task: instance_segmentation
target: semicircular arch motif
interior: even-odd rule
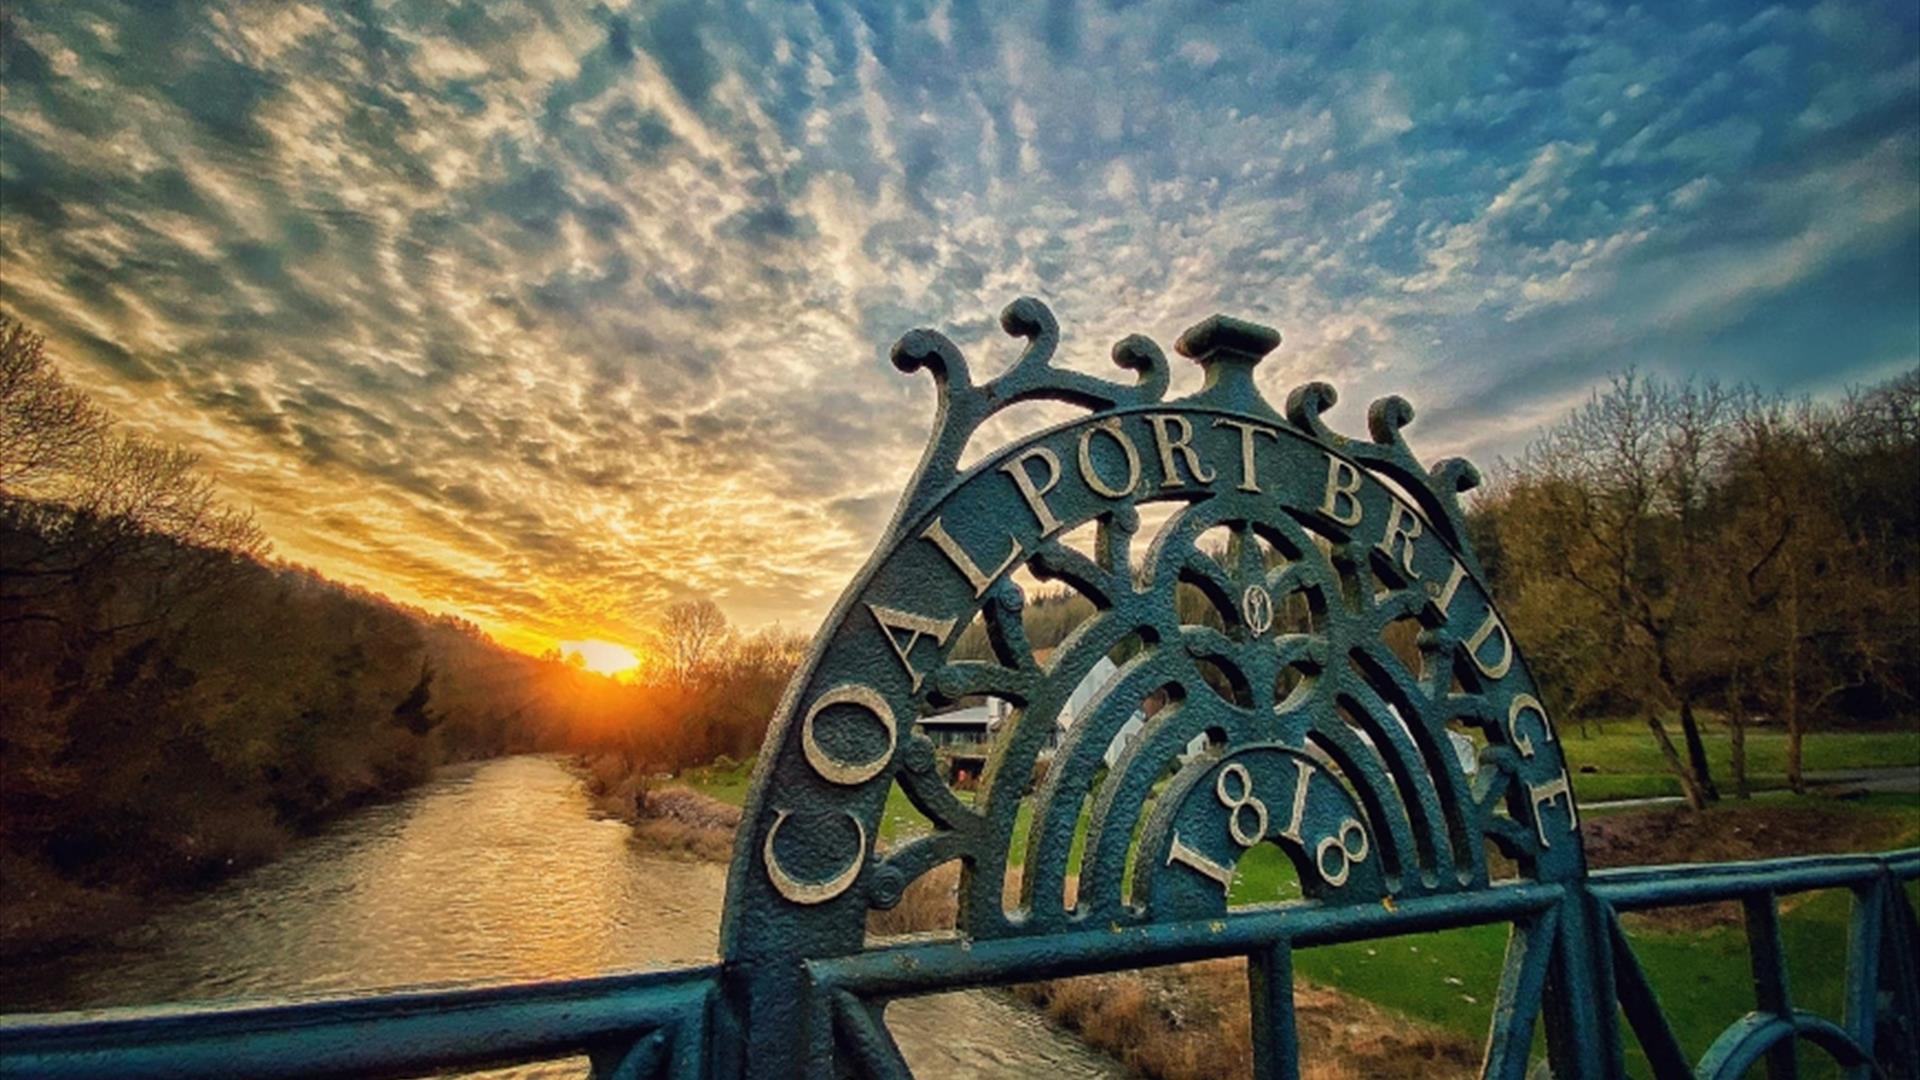
[[[1149,339],[1129,336],[1112,350],[1130,385],[1052,366],[1059,330],[1044,304],[1022,298],[1000,320],[1027,347],[1005,374],[977,385],[960,350],[935,331],[913,331],[894,348],[897,367],[932,372],[940,393],[934,434],[884,539],[827,620],[776,718],[754,777],[729,886],[723,948],[729,959],[841,955],[863,949],[867,911],[896,904],[909,883],[948,861],[961,863],[959,933],[975,940],[1222,917],[1241,853],[1270,842],[1291,860],[1310,904],[1375,903],[1486,887],[1489,842],[1535,880],[1568,880],[1585,872],[1569,779],[1547,711],[1482,582],[1456,498],[1478,480],[1464,461],[1423,468],[1400,436],[1413,411],[1398,397],[1373,403],[1366,441],[1334,434],[1320,418],[1336,397],[1324,383],[1294,389],[1282,413],[1262,397],[1253,370],[1279,334],[1219,315],[1183,335],[1178,348],[1204,368],[1201,391],[1169,401],[1167,359]],[[917,721],[992,696],[1011,705],[974,791],[955,790]],[[1081,406],[1087,415],[1019,439],[960,471],[960,455],[985,421],[1005,407],[1038,398]],[[1092,612],[1050,651],[1028,642],[1022,580],[1083,596]],[[881,818],[896,783],[933,831],[883,850]],[[963,656],[964,629],[979,622],[990,645]]]

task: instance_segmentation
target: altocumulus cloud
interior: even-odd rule
[[[1004,10],[980,4],[255,3],[150,5],[24,0],[0,29],[0,260],[6,309],[49,332],[80,378],[134,424],[203,451],[238,500],[253,504],[285,554],[407,599],[468,614],[520,644],[591,635],[627,638],[663,598],[708,591],[745,623],[816,618],[875,535],[915,456],[931,390],[884,365],[892,337],[928,321],[997,360],[991,315],[1015,294],[1040,294],[1062,315],[1073,364],[1096,365],[1112,339],[1138,329],[1165,339],[1215,309],[1273,322],[1289,340],[1262,372],[1273,388],[1327,377],[1353,402],[1399,390],[1423,406],[1418,442],[1430,452],[1502,453],[1617,366],[1703,372],[1816,393],[1885,374],[1920,357],[1920,18],[1911,4],[1862,4],[1444,5],[1412,21],[1371,3],[1046,5]]]

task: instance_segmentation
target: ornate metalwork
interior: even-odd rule
[[[1914,913],[1900,884],[1920,877],[1920,853],[1588,874],[1571,786],[1550,716],[1484,585],[1457,500],[1478,478],[1463,460],[1423,467],[1401,435],[1414,413],[1400,397],[1373,403],[1367,440],[1346,438],[1324,424],[1333,388],[1308,383],[1275,411],[1254,379],[1278,332],[1219,315],[1187,331],[1177,348],[1205,371],[1200,391],[1168,401],[1168,359],[1149,339],[1129,336],[1111,354],[1132,382],[1108,381],[1052,365],[1059,327],[1041,302],[1022,298],[1002,312],[1001,326],[1026,345],[1005,373],[978,383],[957,346],[933,330],[910,332],[892,350],[895,366],[936,379],[939,414],[921,462],[876,552],[828,617],[766,736],[730,872],[720,968],[665,977],[148,1019],[8,1022],[0,1028],[0,1060],[23,1075],[159,1075],[235,1061],[288,1076],[383,1072],[569,1048],[590,1050],[604,1076],[907,1076],[884,1020],[888,1000],[943,989],[1238,954],[1248,958],[1258,1076],[1295,1076],[1292,951],[1342,941],[1504,921],[1513,927],[1484,1067],[1487,1077],[1520,1078],[1542,1022],[1553,1074],[1570,1080],[1624,1075],[1620,1012],[1659,1076],[1735,1077],[1759,1060],[1776,1076],[1793,1075],[1793,1045],[1804,1040],[1861,1076],[1875,1062],[1914,1062],[1917,1019]],[[1682,1055],[1620,927],[1618,911],[1719,899],[1743,902],[1754,952],[1755,1011],[1724,1033],[1696,1066]],[[1830,1022],[1792,1006],[1779,943],[1777,896],[1822,887],[1855,891],[1846,1016]],[[981,695],[1011,704],[975,793],[950,788],[918,719]],[[947,862],[961,866],[957,928],[950,936],[869,942],[868,912],[897,905],[910,884]],[[1022,576],[1085,596],[1095,613],[1044,657],[1026,639]],[[1302,900],[1230,907],[1237,861],[1257,844],[1276,845],[1294,865]],[[960,465],[989,418],[1034,399],[1077,405],[1087,413]],[[934,828],[892,849],[878,843],[888,793],[897,786]],[[1062,731],[1063,710],[1101,663],[1119,665]],[[986,655],[960,655],[965,628],[980,623]],[[1492,880],[1489,847],[1518,867],[1515,879]],[[1477,761],[1456,753],[1457,733],[1473,737]]]

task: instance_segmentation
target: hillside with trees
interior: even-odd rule
[[[734,634],[709,600],[674,605],[665,621],[668,662],[624,682],[501,647],[469,622],[412,608],[274,558],[252,516],[226,505],[191,454],[129,434],[59,374],[41,339],[17,322],[0,317],[0,639],[0,949],[36,947],[89,931],[89,915],[132,904],[131,897],[189,888],[263,860],[341,810],[404,791],[445,763],[529,750],[619,752],[638,769],[655,770],[754,751],[798,649],[784,636]]]
[[[1496,474],[1469,519],[1504,615],[1564,726],[1595,717],[1633,717],[1644,724],[1695,807],[1719,797],[1723,779],[1745,795],[1744,737],[1755,724],[1777,725],[1787,733],[1787,782],[1804,791],[1803,740],[1812,729],[1911,726],[1920,710],[1920,370],[1829,404],[1767,396],[1749,387],[1669,382],[1634,373],[1622,374]],[[1732,776],[1714,777],[1702,744],[1702,716],[1709,711],[1723,720],[1732,742]]]

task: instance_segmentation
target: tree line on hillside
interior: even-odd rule
[[[720,627],[684,657],[666,686],[635,686],[500,647],[471,623],[414,609],[277,559],[252,517],[225,504],[192,455],[128,433],[55,369],[42,339],[11,318],[0,319],[0,675],[0,950],[47,944],[76,909],[157,888],[189,886],[268,857],[331,813],[417,784],[442,763],[526,750],[577,751],[619,744],[653,770],[752,751],[792,662],[777,634],[742,638]],[[682,725],[674,710],[687,710],[698,723]]]
[[[1745,736],[1762,721],[1785,729],[1789,786],[1804,791],[1803,739],[1820,726],[1910,724],[1920,706],[1920,369],[1827,405],[1707,382],[1671,382],[1633,372],[1618,376],[1511,462],[1502,462],[1468,519],[1502,611],[1557,715],[1576,724],[1590,717],[1633,716],[1646,724],[1691,804],[1699,807],[1721,795],[1702,742],[1702,714],[1712,710],[1729,725],[1734,790],[1746,795]]]

